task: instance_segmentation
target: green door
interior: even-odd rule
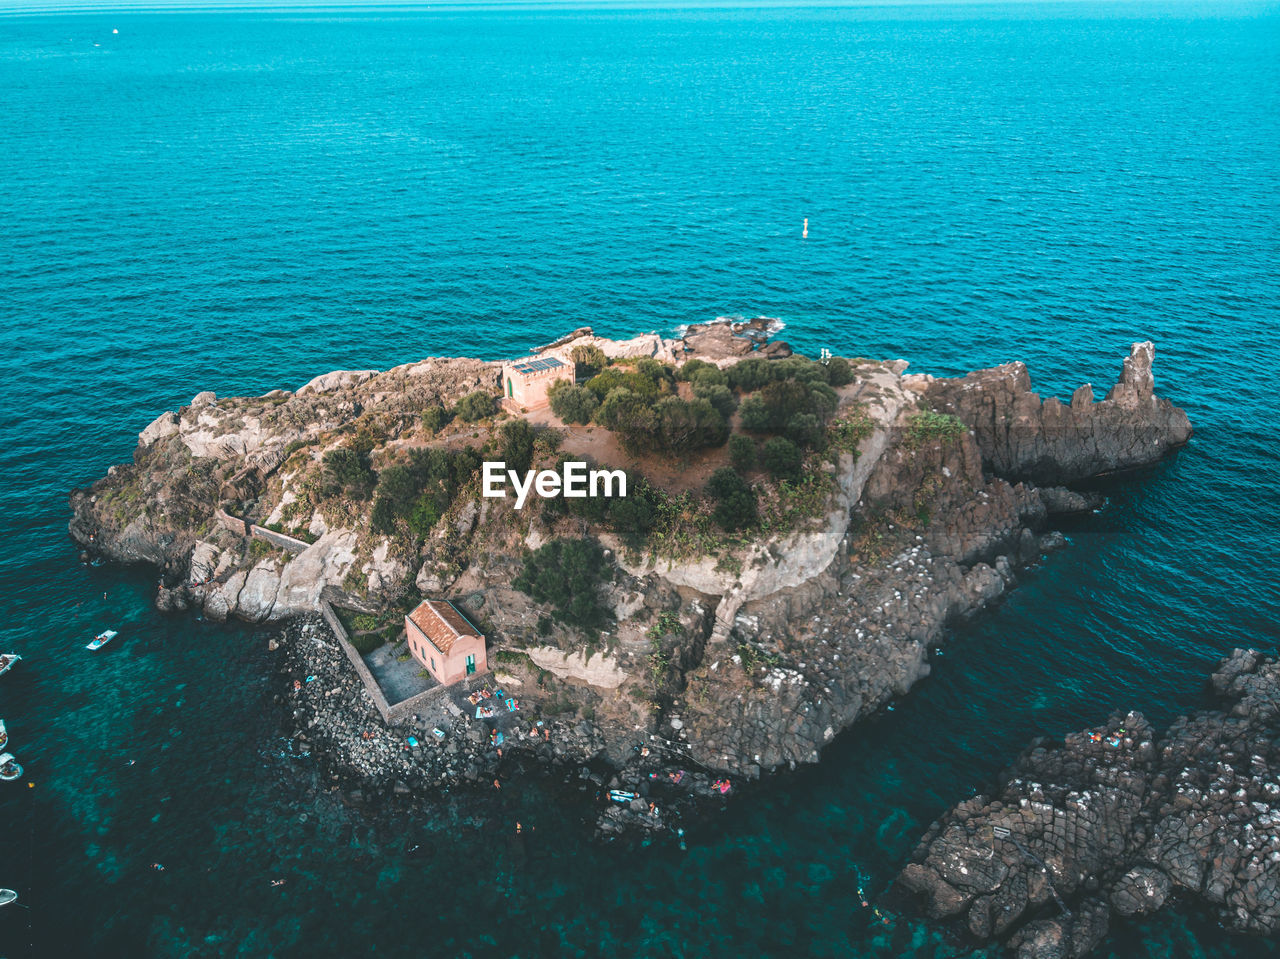
[[[508,378],[507,385],[507,395],[509,398],[513,398],[513,382]]]
[[[471,675],[475,673],[475,655],[468,655],[466,658],[466,674]]]

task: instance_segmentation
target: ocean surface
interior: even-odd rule
[[[1160,723],[1206,704],[1204,682],[1217,658],[1237,645],[1277,644],[1280,521],[1275,375],[1280,367],[1280,8],[1270,4],[1083,3],[732,9],[459,8],[0,16],[0,648],[26,657],[0,684],[0,707],[26,778],[0,785],[0,880],[31,908],[0,913],[0,956],[992,956],[906,914],[880,926],[856,902],[860,881],[876,902],[932,818],[992,780],[1034,735],[1059,735],[1135,707]],[[1131,341],[1156,340],[1158,389],[1187,409],[1198,432],[1180,456],[1117,488],[1106,512],[1068,530],[1071,546],[1029,572],[1003,605],[953,632],[930,677],[886,714],[838,738],[818,765],[741,792],[724,813],[691,831],[689,849],[594,844],[584,802],[539,780],[503,790],[508,815],[538,828],[525,856],[508,844],[509,827],[429,815],[375,828],[355,814],[306,799],[315,766],[284,755],[264,632],[154,613],[150,571],[83,567],[65,533],[67,492],[130,457],[139,429],[201,390],[256,395],[337,368],[381,368],[435,354],[512,357],[582,324],[615,337],[734,315],[779,317],[797,349],[910,360],[914,370],[946,374],[1022,358],[1045,395],[1112,383]],[[1226,936],[1210,917],[1179,909],[1115,929],[1099,956],[1276,956],[1277,943]],[[82,644],[110,625],[122,638],[92,657]]]

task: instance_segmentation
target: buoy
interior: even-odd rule
[[[119,30],[117,28],[113,28],[112,34],[118,34],[119,32]]]
[[[802,238],[807,238],[808,230],[808,219],[804,217],[802,234]]]

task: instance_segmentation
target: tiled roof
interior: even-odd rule
[[[454,643],[458,638],[468,636],[479,636],[479,631],[467,621],[452,604],[446,601],[424,600],[409,616],[410,620],[420,628],[442,654],[448,655]]]

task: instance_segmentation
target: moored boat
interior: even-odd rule
[[[18,897],[17,893],[13,890],[9,889],[0,889],[0,906],[4,906],[16,901]]]
[[[10,668],[23,657],[13,653],[7,653],[5,654],[0,654],[0,675],[2,675],[10,669]]]
[[[0,750],[4,750],[8,743],[8,737],[6,725],[2,719],[0,719]]]
[[[87,650],[94,651],[99,650],[119,634],[114,630],[106,630],[96,636],[92,642],[86,645]]]
[[[0,755],[0,780],[9,781],[15,780],[21,777],[23,773],[23,767],[16,760],[12,754],[6,752]]]

